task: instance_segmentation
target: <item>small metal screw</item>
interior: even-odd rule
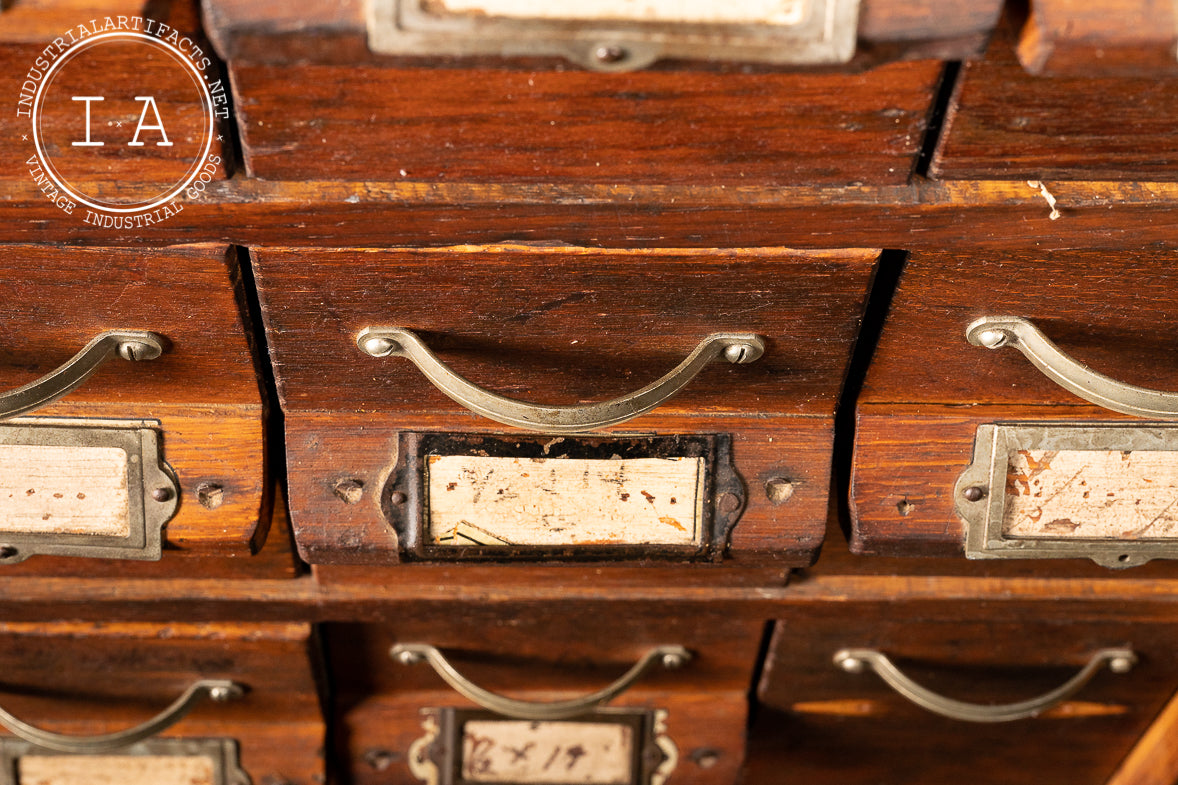
[[[790,480],[783,478],[774,478],[767,481],[765,487],[767,498],[774,504],[781,504],[789,500],[792,496],[794,492],[794,488],[793,484]]]
[[[857,674],[863,672],[865,668],[865,664],[863,660],[853,657],[843,657],[837,663],[845,672]]]
[[[400,505],[404,504],[407,500],[407,495],[401,491],[395,491],[390,494],[390,500],[393,504]]]
[[[986,495],[986,491],[984,488],[977,486],[971,486],[964,489],[963,495],[966,500],[972,502],[976,502],[982,500]]]
[[[722,512],[727,513],[731,513],[740,508],[740,499],[735,495],[731,493],[725,493],[720,496],[719,502],[719,506]]]
[[[0,545],[0,560],[10,560],[18,555],[19,551],[15,546],[7,545]]]
[[[604,63],[617,63],[623,61],[628,55],[627,50],[623,47],[616,45],[602,45],[595,48],[593,52],[593,57],[598,61]]]
[[[218,686],[210,689],[208,693],[209,698],[215,702],[225,702],[235,697],[235,691],[228,687],[222,686]]]
[[[664,653],[661,659],[662,666],[669,670],[674,670],[680,668],[686,663],[687,659],[683,654],[674,652]]]
[[[909,515],[915,508],[915,505],[911,503],[905,498],[898,503],[896,507],[900,515],[905,516]]]
[[[395,760],[400,757],[389,750],[381,749],[369,749],[363,753],[363,759],[367,765],[376,771],[384,771],[390,768]]]
[[[212,510],[216,509],[222,505],[224,501],[224,489],[220,484],[212,483],[201,483],[196,490],[197,499],[201,505],[207,509]]]
[[[698,748],[690,753],[691,760],[698,766],[703,769],[709,769],[716,765],[720,758],[720,752],[711,748]]]
[[[747,344],[731,344],[725,348],[723,354],[726,360],[735,364],[739,364],[747,362],[755,356],[756,352],[755,348]]]
[[[166,487],[158,487],[152,490],[151,495],[154,500],[158,502],[166,502],[171,500],[174,496],[173,489]]]
[[[363,498],[363,482],[356,479],[347,479],[338,481],[335,485],[333,490],[335,495],[344,502],[349,505],[358,503]]]
[[[1135,664],[1135,658],[1124,656],[1118,656],[1109,660],[1108,665],[1110,671],[1119,674],[1123,674],[1131,671]]]
[[[117,352],[121,358],[131,361],[135,361],[143,359],[149,359],[156,354],[154,348],[147,344],[136,341],[123,341],[118,344],[117,348]]]
[[[375,357],[383,357],[395,351],[399,348],[398,344],[390,339],[378,337],[369,337],[363,341],[361,347],[364,352]]]
[[[412,650],[406,649],[401,649],[394,652],[394,657],[399,664],[406,665],[415,665],[425,660],[424,655]]]
[[[979,343],[987,348],[996,348],[1000,347],[1007,342],[1009,336],[1005,331],[997,330],[987,330],[977,334],[976,338]]]

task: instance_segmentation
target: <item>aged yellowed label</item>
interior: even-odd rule
[[[22,445],[0,445],[0,532],[55,533],[127,536],[130,529],[128,481],[128,455],[123,449],[112,447],[97,447]]]
[[[427,460],[428,519],[426,538],[438,545],[542,546],[631,544],[694,545],[701,543],[705,461],[700,458],[574,459],[428,455]]]
[[[124,756],[26,755],[17,760],[18,785],[215,785],[215,762],[208,757],[192,756]]]
[[[462,769],[463,779],[470,782],[558,785],[628,785],[633,781],[634,731],[629,725],[599,722],[486,720],[472,721],[464,724]]]
[[[549,0],[423,0],[425,7],[436,13],[463,14],[521,19],[585,21],[615,21],[699,24],[752,24],[778,26],[800,25],[807,17],[811,0],[729,0],[723,3],[712,0],[598,0],[574,2],[553,2]]]
[[[1004,536],[1016,538],[1131,540],[1178,539],[1178,452],[1164,451],[1038,450],[1015,450],[1010,453],[1006,481],[1006,498],[1002,531]]]

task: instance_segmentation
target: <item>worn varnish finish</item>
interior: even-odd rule
[[[638,389],[672,368],[708,333],[723,330],[758,333],[767,339],[766,354],[754,363],[738,365],[711,363],[677,396],[647,415],[602,431],[614,434],[733,433],[733,456],[751,501],[732,535],[732,553],[808,562],[820,539],[829,473],[830,423],[875,256],[871,250],[800,254],[780,249],[617,251],[517,246],[420,251],[258,249],[257,274],[286,422],[293,520],[302,555],[313,563],[396,561],[396,538],[379,508],[379,493],[396,460],[396,432],[417,430],[509,434],[513,430],[470,413],[435,389],[407,359],[370,357],[356,349],[355,338],[365,327],[399,325],[419,332],[457,372],[503,395],[544,403],[598,402]],[[792,481],[794,494],[782,503],[769,500],[765,484],[776,478]],[[351,478],[364,486],[359,502],[347,505],[334,486]]]
[[[325,731],[319,705],[310,625],[250,623],[236,624],[42,623],[0,623],[0,665],[5,675],[0,705],[20,718],[55,732],[88,735],[112,732],[141,723],[167,706],[196,679],[230,679],[247,687],[243,698],[222,703],[203,701],[162,737],[227,737],[239,740],[241,766],[259,783],[276,776],[295,785],[314,785],[325,772],[320,750]]]
[[[1145,75],[1094,77],[1089,74],[1040,79],[1024,72],[1009,46],[994,42],[985,59],[965,64],[929,172],[939,179],[1130,180],[1174,181],[1178,170],[1178,156],[1172,143],[1171,130],[1178,119],[1178,81]]]
[[[875,615],[853,603],[841,608],[801,608],[780,617],[758,692],[763,709],[753,726],[747,782],[773,782],[773,773],[786,770],[799,777],[843,783],[914,782],[1040,783],[1046,780],[1097,784],[1105,782],[1178,686],[1178,672],[1168,654],[1176,632],[1171,623],[1154,623],[1138,616],[1130,604],[1107,609],[1104,619],[1079,623],[1049,604],[1012,620],[990,607],[979,616],[963,617],[960,604],[943,603],[936,609],[894,601],[885,614]],[[841,648],[879,649],[919,684],[958,700],[990,705],[1025,700],[1054,689],[1078,671],[1094,650],[1126,646],[1139,654],[1139,663],[1125,675],[1102,669],[1085,688],[1058,707],[1036,718],[996,724],[967,723],[936,716],[898,696],[871,671],[851,675],[833,664],[832,655]]]
[[[954,510],[953,483],[971,461],[976,425],[992,422],[1083,424],[1110,422],[1128,426],[1142,421],[1092,405],[1052,383],[1013,348],[991,350],[970,345],[965,338],[965,327],[982,315],[1012,315],[1030,319],[1061,349],[1100,372],[1124,382],[1159,390],[1178,390],[1178,365],[1168,360],[1175,355],[1174,330],[1177,314],[1167,306],[1176,285],[1169,253],[1162,251],[1124,251],[1111,263],[1104,252],[1071,250],[1052,252],[1012,252],[979,256],[963,253],[919,253],[909,258],[858,403],[852,498],[854,547],[865,552],[946,554],[960,550],[965,526]]]
[[[6,246],[0,274],[8,286],[0,314],[0,389],[9,390],[30,382],[60,366],[103,330],[120,328],[148,330],[163,335],[170,345],[160,358],[135,364],[116,357],[104,363],[83,385],[59,401],[29,414],[41,417],[158,420],[164,458],[176,472],[181,486],[180,508],[165,530],[165,550],[196,555],[249,555],[264,543],[272,502],[264,452],[264,425],[256,362],[246,328],[236,252],[221,246],[193,246],[151,250],[116,248],[87,249],[41,246]],[[198,499],[202,488],[221,486],[220,505],[204,506]]]
[[[546,701],[570,699],[593,692],[612,682],[654,645],[682,644],[693,654],[692,660],[675,671],[655,666],[608,706],[668,710],[667,732],[678,747],[680,759],[672,780],[717,784],[734,782],[743,757],[747,686],[764,627],[758,616],[738,613],[723,617],[670,603],[660,607],[623,606],[609,615],[609,634],[598,634],[602,617],[584,609],[518,606],[495,611],[469,604],[444,617],[410,613],[383,625],[336,624],[325,627],[324,638],[337,675],[334,711],[341,719],[334,743],[338,758],[355,783],[416,783],[405,763],[410,743],[423,736],[421,708],[473,707],[443,682],[429,666],[396,664],[387,652],[394,643],[429,643],[438,647],[463,675],[482,687],[523,700]],[[470,629],[479,629],[478,640],[472,639]]]

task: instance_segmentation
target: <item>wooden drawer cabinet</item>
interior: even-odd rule
[[[293,523],[301,555],[314,564],[481,561],[728,562],[740,566],[808,564],[821,540],[828,495],[831,421],[876,253],[858,250],[801,253],[780,249],[629,250],[515,246],[428,250],[256,249],[257,279],[286,422]],[[655,392],[628,398],[701,348],[714,356],[676,396],[655,406]],[[486,390],[528,402],[583,404],[579,409],[554,410],[491,399]],[[383,340],[414,344],[414,358],[385,356]],[[391,326],[410,331],[385,339]]]
[[[1174,314],[1168,305],[1177,286],[1169,254],[1148,250],[1123,252],[1115,256],[1072,250],[1055,252],[1002,252],[985,254],[919,253],[909,258],[859,401],[853,484],[854,550],[885,555],[948,555],[967,549],[975,557],[1090,557],[1110,566],[1132,566],[1155,555],[1169,557],[1173,474],[1165,400],[1173,398],[1126,387],[1178,390],[1178,366],[1170,362]],[[1041,372],[1013,346],[1020,344],[1044,359]],[[1069,357],[1092,368],[1071,364],[1042,341],[1045,336]],[[1104,405],[1093,404],[1055,382],[1068,383]],[[1124,413],[1124,402],[1136,403],[1138,415]],[[1118,382],[1098,381],[1094,369]]]
[[[264,410],[244,308],[237,253],[223,245],[182,246],[160,249],[5,246],[0,271],[8,289],[0,310],[0,384],[8,414],[20,415],[0,423],[7,469],[0,504],[8,562],[33,553],[61,553],[63,544],[76,554],[131,559],[189,556],[246,557],[260,548],[268,532],[273,496],[264,458]],[[93,375],[59,400],[52,397],[94,367]],[[49,556],[30,561],[27,570],[57,570]],[[97,338],[101,342],[70,366],[71,358]],[[102,335],[128,329],[130,337]]]
[[[308,785],[324,781],[324,725],[315,678],[317,655],[309,624],[111,624],[60,623],[0,625],[0,666],[6,674],[0,704],[8,714],[35,727],[21,731],[33,744],[11,737],[0,737],[0,757],[4,758],[7,777],[15,768],[23,785],[32,782],[60,783],[93,782],[120,770],[132,782],[154,785],[205,782],[218,784],[279,782]],[[196,697],[151,735],[146,723],[195,687]],[[138,730],[131,744],[125,732]],[[235,775],[238,768],[248,779]]]
[[[732,783],[743,758],[748,686],[763,630],[762,621],[739,612],[722,617],[685,608],[608,607],[562,603],[551,608],[535,605],[496,608],[469,606],[462,612],[442,615],[409,614],[389,624],[328,624],[324,633],[335,676],[338,756],[353,783],[416,783],[438,772],[439,782],[593,782],[600,781]],[[455,691],[428,664],[411,655],[429,643],[471,684],[512,699],[489,711]],[[660,646],[664,650],[632,684],[596,710],[567,706],[608,686]]]
[[[967,609],[896,602],[883,614],[850,604],[842,608],[805,609],[783,616],[778,622],[758,691],[763,710],[754,726],[750,781],[773,781],[772,772],[796,778],[843,783],[967,781],[977,783],[1106,782],[1178,687],[1178,673],[1169,654],[1175,632],[1171,624],[1137,619],[1132,608],[1124,607],[1102,619],[1080,621],[1056,616],[1052,603],[1044,603],[1016,619],[996,618],[985,608]],[[884,654],[900,676],[931,695],[939,708],[962,713],[967,719],[944,716],[912,702],[882,680],[864,658]],[[1089,681],[1067,696],[1053,701],[1037,700],[1067,683],[1090,663],[1095,663]],[[994,722],[993,717],[1012,717],[1030,712],[1034,715]]]

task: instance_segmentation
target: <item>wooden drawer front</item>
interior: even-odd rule
[[[5,674],[5,693],[0,698],[3,708],[26,722],[58,734],[89,736],[112,733],[139,725],[165,708],[197,680],[227,680],[242,687],[242,695],[223,702],[207,699],[197,702],[189,714],[152,739],[228,739],[236,741],[241,766],[255,784],[274,780],[306,785],[322,781],[324,728],[314,676],[311,628],[303,624],[183,624],[161,625],[126,623],[90,624],[85,623],[0,624],[0,664]],[[100,755],[133,755],[134,748],[120,747]]]
[[[933,614],[893,603],[885,615],[851,605],[842,610],[802,611],[779,620],[759,689],[762,711],[754,728],[749,760],[769,771],[786,771],[800,779],[836,771],[839,783],[908,782],[1024,783],[1051,781],[1103,784],[1178,687],[1178,672],[1169,653],[1176,639],[1174,626],[1127,619],[1081,622],[1055,617],[1047,605],[1022,618],[986,620],[983,613],[943,608]],[[1095,651],[1132,648],[1138,661],[1127,673],[1115,673],[1105,664],[1079,692],[1036,717],[996,723],[973,722],[943,717],[907,701],[870,670],[852,674],[834,665],[834,654],[844,649],[880,650],[908,677],[927,689],[954,699],[990,707],[1036,698],[1062,685],[1082,668]]]
[[[1003,505],[1032,503],[1026,514],[1043,519],[1035,538],[1058,539],[1061,534],[1092,538],[1094,533],[1062,522],[1072,517],[1047,504],[1053,476],[1081,458],[1071,496],[1079,516],[1098,517],[1091,494],[1114,500],[1127,513],[1159,502],[1156,492],[1139,497],[1131,486],[1145,481],[1163,489],[1171,485],[1165,436],[1170,429],[1159,416],[1135,417],[1092,404],[1051,381],[1013,347],[989,349],[966,340],[966,329],[979,317],[1018,317],[1029,321],[1068,355],[1121,382],[1160,391],[1178,391],[1178,364],[1173,363],[1175,315],[1167,306],[1150,307],[1146,302],[1168,303],[1178,286],[1168,255],[1160,252],[1125,252],[1110,260],[1103,254],[1078,251],[989,255],[984,259],[952,254],[921,253],[909,258],[860,398],[853,474],[854,548],[861,552],[895,555],[960,553],[966,540],[966,523],[957,510],[967,503],[984,510],[994,498],[986,481],[954,487],[988,437],[978,427],[995,425],[1013,432],[1030,426],[1062,441],[1010,442],[1012,452],[1027,450],[1006,474]],[[1149,530],[1098,539],[1110,542],[1168,540],[1164,503],[1157,509],[1162,515]],[[1122,475],[1122,465],[1100,468],[1110,455],[1136,466],[1137,459],[1163,459],[1161,468]],[[1025,467],[1026,459],[1041,461],[1037,449],[1060,450],[1058,467]],[[1087,517],[1071,522],[1087,526]],[[1124,563],[1140,563],[1137,555]]]
[[[407,435],[449,433],[471,438],[470,454],[516,455],[529,460],[585,448],[603,459],[642,455],[652,435],[716,440],[747,488],[747,507],[732,531],[733,554],[784,552],[794,560],[808,561],[821,536],[828,484],[831,419],[876,251],[793,252],[780,249],[685,251],[612,251],[495,246],[428,251],[259,249],[256,254],[258,282],[287,425],[292,517],[301,554],[313,563],[386,562],[398,559],[394,531],[403,509],[418,510],[417,488],[400,484],[409,455],[437,455],[406,443]],[[545,404],[604,401],[639,389],[684,360],[709,333],[753,333],[764,339],[764,356],[748,364],[709,363],[675,398],[634,419],[584,435],[512,427],[472,413],[437,390],[406,358],[369,356],[357,349],[357,338],[367,327],[398,326],[413,330],[457,373],[500,394]],[[688,487],[661,516],[687,521],[694,491]],[[727,485],[734,498],[712,516],[725,527],[745,490]],[[725,494],[717,467],[715,491],[707,505]],[[722,542],[701,555],[705,560],[722,556]],[[636,501],[647,487],[621,489]]]
[[[167,522],[164,550],[195,555],[247,555],[262,545],[269,524],[270,488],[263,470],[263,412],[255,365],[240,308],[240,282],[236,253],[223,246],[189,246],[155,250],[100,248],[95,249],[6,246],[0,272],[7,288],[0,315],[0,390],[11,391],[43,377],[69,361],[90,341],[107,330],[130,329],[154,333],[163,338],[164,351],[158,358],[133,363],[112,355],[92,376],[65,397],[5,422],[1,427],[25,426],[35,434],[24,441],[67,444],[68,438],[42,436],[51,432],[92,434],[97,425],[123,428],[135,422],[154,435],[161,456],[178,480],[179,496],[168,486],[162,498],[149,498],[156,487],[110,488],[129,497],[122,504],[174,505],[176,514]],[[27,482],[8,473],[11,495],[0,499],[5,516],[27,515],[35,499],[45,498],[45,515],[58,516],[58,506],[77,499],[80,506],[92,486],[100,491],[110,483],[97,476],[109,455],[90,446],[72,451],[58,445],[53,456],[42,456],[37,447],[14,448],[7,458],[29,475]],[[92,509],[79,509],[83,534]],[[16,522],[5,520],[6,531],[25,531]],[[61,515],[69,527],[77,523],[67,509]]]
[[[710,783],[733,782],[742,760],[749,683],[763,629],[761,620],[699,615],[697,609],[669,606],[656,613],[650,609],[580,606],[551,609],[472,606],[461,613],[407,619],[388,625],[328,624],[325,631],[336,691],[337,757],[356,783],[417,783],[411,767],[414,743],[426,736],[423,721],[440,713],[422,713],[429,709],[469,711],[478,707],[452,689],[426,664],[404,665],[392,660],[389,649],[396,644],[427,642],[437,646],[463,675],[484,688],[519,700],[549,702],[581,697],[610,684],[656,645],[676,644],[689,650],[691,659],[673,671],[656,665],[603,708],[606,713],[617,711],[659,716],[662,755],[677,757],[670,781]],[[603,717],[592,714],[566,718],[570,723]],[[597,634],[604,618],[609,618],[609,635]],[[469,631],[479,630],[477,642]]]
[[[915,162],[941,68],[937,61],[894,64],[856,75],[763,74],[663,71],[606,74],[556,70],[467,68],[359,67],[348,65],[230,63],[246,167],[253,177],[276,180],[424,181],[590,185],[782,186],[792,184],[905,184]]]
[[[1178,157],[1171,142],[1170,130],[1178,119],[1178,82],[1149,76],[1096,76],[1088,71],[1081,75],[1040,78],[1027,74],[1016,59],[1011,42],[995,42],[985,60],[966,63],[929,173],[937,179],[1056,180],[1126,180],[1173,181],[1176,177]]]

